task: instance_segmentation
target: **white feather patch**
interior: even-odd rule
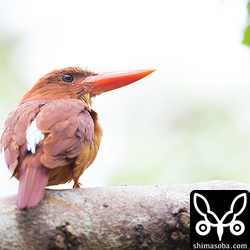
[[[36,119],[34,119],[31,123],[26,132],[27,150],[31,152],[33,154],[35,154],[36,150],[36,147],[39,142],[43,140],[45,136],[44,135],[37,127],[36,124]]]

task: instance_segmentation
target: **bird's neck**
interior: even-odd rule
[[[35,85],[30,91],[25,94],[19,104],[20,105],[25,102],[35,100],[47,100],[66,99],[78,99],[76,94],[73,94],[72,91],[70,91],[64,88],[55,88],[54,86],[50,86],[50,88],[37,88]]]

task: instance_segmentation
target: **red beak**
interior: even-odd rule
[[[90,76],[85,79],[84,84],[89,85],[90,85],[90,89],[89,92],[95,95],[122,87],[130,84],[141,79],[142,78],[150,74],[156,70],[133,70],[133,71],[111,72],[103,73],[99,73],[95,75]]]

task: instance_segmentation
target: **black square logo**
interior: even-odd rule
[[[196,190],[191,192],[190,197],[190,245],[192,249],[248,249],[250,246],[250,196],[249,192],[245,190]]]

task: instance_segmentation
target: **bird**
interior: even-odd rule
[[[16,108],[8,116],[4,125],[0,143],[0,148],[4,155],[5,161],[13,177],[19,180],[19,184],[17,198],[17,206],[21,211],[36,206],[44,197],[46,186],[56,185],[74,181],[73,188],[80,188],[79,178],[83,173],[93,162],[98,152],[102,136],[102,129],[98,119],[98,115],[92,108],[92,98],[104,92],[110,91],[130,84],[154,72],[152,69],[97,73],[93,72],[85,68],[75,67],[68,67],[62,69],[54,70],[40,78],[33,86],[23,97]]]

